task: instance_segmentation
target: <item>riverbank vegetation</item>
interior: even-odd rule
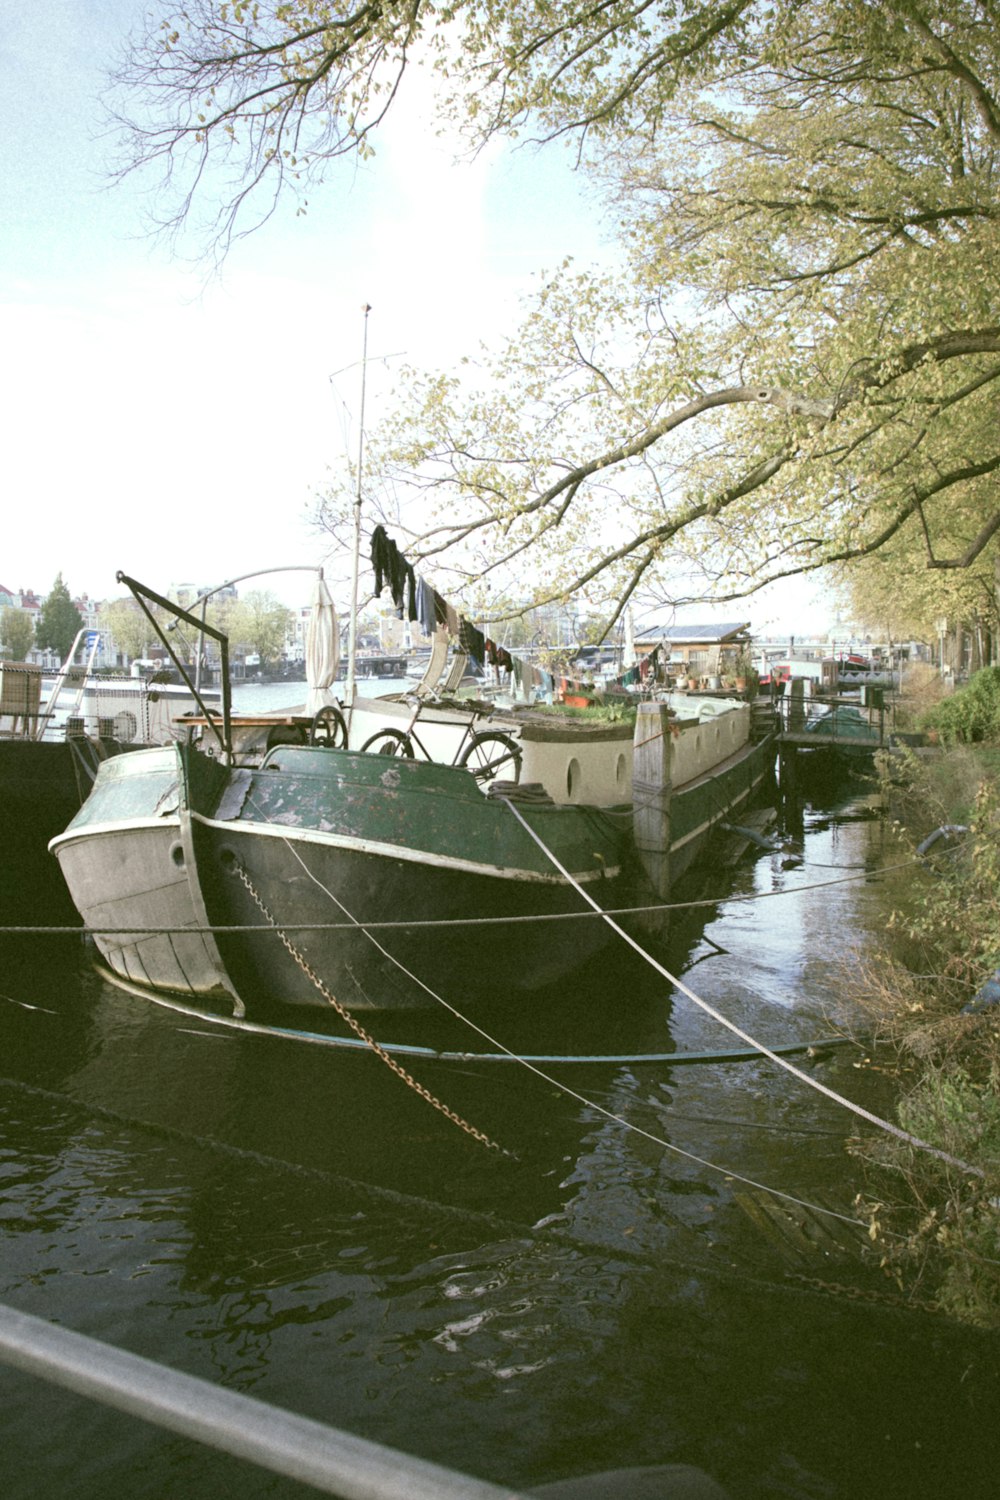
[[[943,1311],[981,1326],[1000,1329],[1000,1003],[1000,866],[1000,673],[990,668],[922,715],[928,722],[947,727],[948,747],[932,752],[910,752],[883,767],[885,796],[899,836],[916,849],[931,828],[949,829],[927,849],[905,900],[890,915],[885,948],[864,960],[857,993],[878,1042],[893,1050],[906,1085],[898,1106],[898,1123],[907,1131],[967,1167],[968,1171],[893,1137],[864,1138],[853,1145],[873,1174],[865,1201],[873,1245],[885,1269],[907,1293],[929,1299]]]
[[[924,712],[921,725],[940,738],[941,742],[950,745],[968,745],[973,744],[1000,745],[1000,667],[992,666],[979,671],[961,691],[944,698]]]

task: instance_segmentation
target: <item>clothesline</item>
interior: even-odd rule
[[[663,647],[661,642],[615,680],[612,686],[625,688],[634,684],[647,682],[654,674],[659,662]]]
[[[378,597],[388,582],[394,604],[401,617],[418,622],[426,635],[431,636],[443,625],[451,636],[482,668],[487,660],[487,641],[484,633],[464,617],[424,578],[418,574],[382,526],[378,524],[373,531],[371,541],[371,559],[375,574],[375,593]]]
[[[509,672],[520,690],[528,686],[539,687],[546,693],[588,692],[593,688],[582,680],[551,672],[512,654],[457,611],[425,578],[418,574],[381,524],[373,530],[371,541],[371,560],[375,575],[375,596],[379,597],[387,583],[399,617],[418,622],[425,635],[432,636],[442,625],[481,669],[486,664]],[[616,681],[615,685],[624,686],[650,677],[661,648],[657,648]]]

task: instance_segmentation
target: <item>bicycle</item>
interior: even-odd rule
[[[474,710],[466,725],[451,765],[467,768],[481,785],[501,777],[515,784],[519,783],[522,761],[522,748],[511,735],[495,730],[475,731],[473,727],[477,714]],[[406,730],[388,728],[378,731],[361,745],[362,752],[416,759],[418,750],[427,762],[434,759],[417,734],[415,726],[424,705],[422,699],[412,700],[413,713]]]

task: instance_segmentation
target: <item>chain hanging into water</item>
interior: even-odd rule
[[[416,1079],[393,1058],[330,991],[326,985],[276,922],[240,861],[234,861],[232,869],[246,889],[254,902],[291,957],[328,1003],[351,1029],[379,1058],[396,1075],[422,1098],[479,1143],[506,1156],[512,1155],[490,1137],[449,1107]]]

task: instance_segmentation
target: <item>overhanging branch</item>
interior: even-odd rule
[[[928,543],[929,556],[927,566],[931,569],[964,569],[970,567],[1000,528],[1000,511],[983,528],[977,537],[960,557],[949,559],[938,559],[934,557],[929,538]]]

